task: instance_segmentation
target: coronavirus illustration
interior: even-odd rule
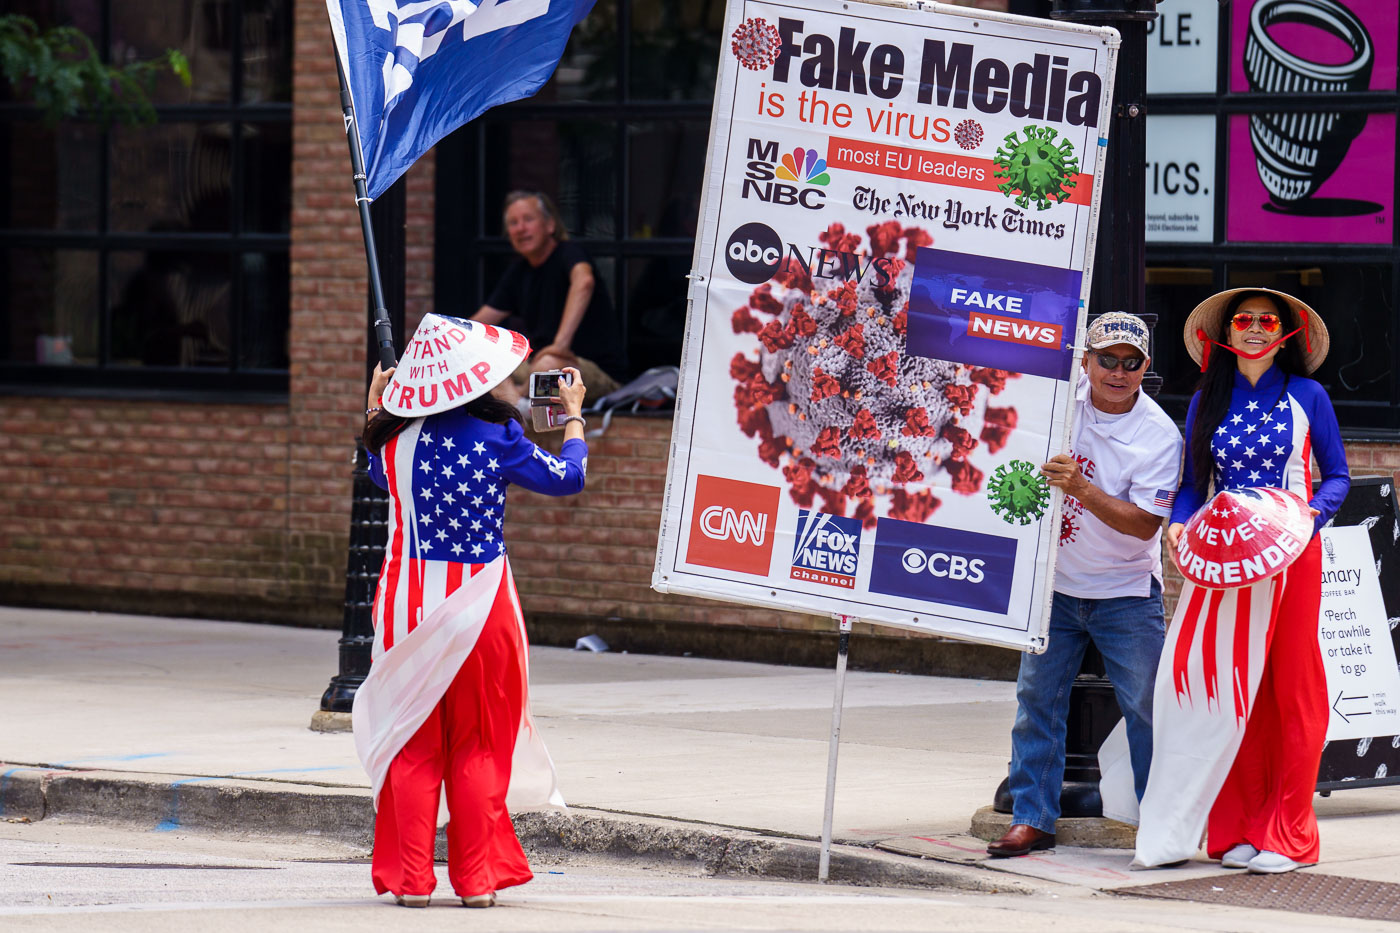
[[[972,150],[981,144],[984,138],[984,130],[976,120],[966,119],[957,124],[953,134],[955,142],[964,150]]]
[[[1023,460],[1013,460],[997,467],[989,480],[987,492],[991,508],[1007,523],[1029,524],[1042,517],[1049,503],[1049,485],[1034,464]]]
[[[1061,515],[1061,522],[1059,536],[1059,544],[1062,546],[1073,542],[1076,540],[1078,532],[1078,525],[1074,517],[1067,511],[1063,511]]]
[[[780,53],[781,39],[777,29],[762,18],[755,17],[746,20],[736,28],[731,38],[731,49],[741,65],[746,68],[757,71],[763,70],[772,65]]]
[[[1004,138],[1003,146],[998,148],[993,161],[995,169],[993,176],[1003,180],[997,189],[1009,197],[1014,196],[1016,204],[1025,209],[1034,201],[1038,210],[1050,209],[1052,202],[1061,203],[1067,200],[1076,184],[1074,177],[1079,171],[1079,163],[1069,139],[1061,139],[1056,143],[1057,132],[1054,128],[1029,125],[1024,128],[1025,138],[1020,139],[1014,130]]]
[[[759,285],[731,316],[734,333],[755,336],[756,354],[735,353],[730,362],[739,425],[744,434],[757,440],[760,458],[782,473],[794,502],[842,516],[850,511],[868,527],[876,523],[876,497],[888,497],[888,516],[924,522],[940,504],[934,488],[970,495],[980,492],[986,474],[969,460],[975,450],[1000,451],[1018,422],[1013,406],[988,406],[989,398],[1000,393],[1014,373],[907,354],[908,303],[916,249],[933,243],[927,231],[890,221],[867,228],[868,245],[837,223],[818,236],[821,246],[804,262],[789,252],[770,281]]]

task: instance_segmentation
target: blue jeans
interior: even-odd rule
[[[1017,686],[1018,710],[1012,734],[1012,759],[1009,771],[1009,788],[1013,798],[1013,822],[1053,834],[1060,811],[1060,800],[1065,762],[1066,723],[1071,685],[1079,672],[1086,646],[1091,640],[1104,657],[1106,672],[1125,720],[1137,794],[1140,800],[1146,785],[1152,750],[1152,699],[1156,674],[1164,640],[1165,625],[1160,583],[1153,579],[1149,596],[1091,599],[1053,594],[1047,651],[1039,655],[1022,654]]]

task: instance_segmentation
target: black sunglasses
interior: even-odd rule
[[[1109,354],[1095,353],[1098,365],[1109,372],[1121,365],[1125,372],[1135,372],[1141,368],[1145,361],[1143,357],[1121,358]]]

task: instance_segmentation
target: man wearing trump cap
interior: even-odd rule
[[[1018,710],[1013,730],[1009,785],[1014,804],[1010,830],[987,848],[992,857],[1015,856],[1054,846],[1064,768],[1069,692],[1090,641],[1099,649],[1126,722],[1137,795],[1145,788],[1152,743],[1151,710],[1154,680],[1164,638],[1160,536],[1163,519],[1170,515],[1179,477],[1183,438],[1171,419],[1140,389],[1149,359],[1149,331],[1140,317],[1117,311],[1099,316],[1090,327],[1075,403],[1070,452],[1054,457],[1041,468],[1049,483],[1064,492],[1047,650],[1041,655],[1022,654],[1017,690]]]

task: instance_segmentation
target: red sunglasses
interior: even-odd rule
[[[1265,332],[1270,334],[1278,332],[1281,326],[1281,320],[1278,314],[1272,313],[1255,314],[1247,312],[1239,312],[1232,317],[1231,322],[1234,329],[1239,332],[1247,331],[1257,320],[1260,326]]]

